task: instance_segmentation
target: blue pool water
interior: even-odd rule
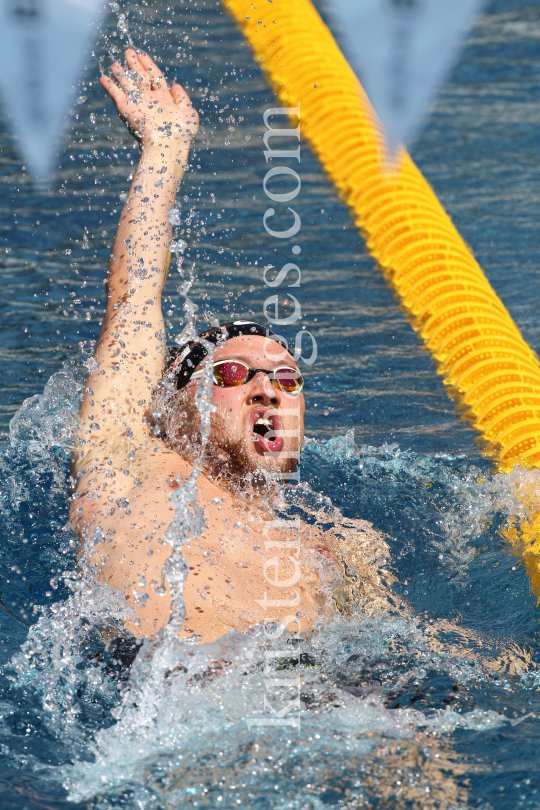
[[[247,727],[246,718],[262,704],[262,653],[257,637],[231,637],[206,649],[178,645],[159,666],[173,670],[175,658],[192,661],[188,670],[153,681],[162,652],[148,645],[137,658],[130,679],[114,666],[106,642],[125,610],[115,594],[77,578],[74,538],[67,523],[68,450],[84,359],[99,331],[105,267],[135,149],[96,82],[99,60],[124,43],[114,33],[118,17],[112,13],[82,82],[76,90],[57,181],[49,188],[35,188],[3,127],[0,133],[0,268],[2,275],[0,552],[0,807],[166,810],[170,808],[410,808],[502,810],[540,808],[540,665],[539,614],[522,565],[508,550],[499,530],[522,512],[519,487],[538,488],[536,473],[493,474],[477,448],[474,432],[457,416],[434,370],[307,145],[303,143],[299,197],[303,324],[318,338],[319,358],[307,372],[307,442],[302,456],[301,487],[289,496],[292,510],[367,519],[386,535],[389,548],[386,578],[394,609],[372,618],[363,614],[325,626],[303,648],[301,729]],[[532,347],[540,350],[538,223],[540,168],[540,2],[495,0],[479,20],[412,153]],[[264,232],[262,113],[275,102],[232,20],[213,2],[159,2],[126,7],[131,35],[160,59],[170,76],[186,84],[202,114],[202,130],[181,197],[186,266],[195,263],[196,280],[190,294],[201,314],[261,316],[266,294],[261,269],[291,256]],[[167,308],[171,336],[181,330],[182,303],[172,271]],[[221,675],[207,663],[221,657],[232,662]]]

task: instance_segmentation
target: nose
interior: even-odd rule
[[[250,383],[251,386],[249,390],[248,399],[249,404],[261,404],[269,406],[278,407],[281,402],[281,395],[278,389],[274,388],[267,374],[258,372]]]

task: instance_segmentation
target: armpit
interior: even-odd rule
[[[124,433],[117,433],[103,437],[93,443],[87,442],[79,442],[72,454],[72,475],[80,478],[91,473],[95,475],[105,475],[112,470],[115,471],[128,470],[131,476],[140,477],[147,474],[149,470],[152,447],[161,442],[152,439],[148,434],[142,437],[128,436]]]

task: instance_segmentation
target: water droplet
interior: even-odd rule
[[[176,208],[172,208],[168,213],[168,218],[171,225],[175,226],[180,225],[181,221],[180,211]]]
[[[177,241],[171,241],[169,248],[171,254],[175,253],[182,254],[187,246],[187,243],[181,239]]]

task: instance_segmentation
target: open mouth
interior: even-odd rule
[[[258,435],[262,437],[270,440],[275,438],[275,432],[273,428],[272,423],[270,419],[266,417],[259,417],[256,421],[253,427],[253,432]]]
[[[251,426],[256,449],[259,454],[268,453],[277,453],[281,451],[283,447],[283,437],[279,434],[281,426],[281,420],[276,412],[268,409],[256,409],[251,416]]]

